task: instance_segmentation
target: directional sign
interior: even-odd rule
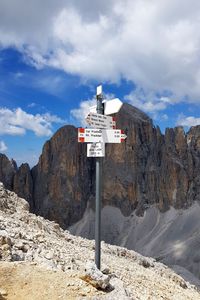
[[[106,116],[101,114],[93,113],[89,113],[87,117],[86,116],[86,120],[89,125],[94,128],[107,129],[116,129],[116,122],[114,117]]]
[[[87,129],[81,128],[79,128],[78,131],[78,142],[99,143],[97,142],[108,143],[120,143],[125,140],[127,136],[125,135],[123,130],[114,130],[106,129],[108,130],[102,129],[93,129],[85,128]]]
[[[105,115],[109,115],[117,113],[121,108],[122,104],[123,104],[121,100],[117,98],[114,99],[106,101],[103,101],[104,107],[104,113]],[[89,108],[91,113],[96,113],[96,105]]]
[[[105,144],[103,143],[93,143],[91,144],[87,144],[87,157],[104,157],[105,155]]]
[[[117,98],[104,102],[104,114],[107,115],[113,114],[118,112],[121,108],[122,104],[123,104],[120,99]]]

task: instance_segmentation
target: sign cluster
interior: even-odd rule
[[[104,112],[108,115],[104,115],[96,113],[96,107],[92,107],[89,113],[86,118],[86,122],[93,128],[78,128],[78,142],[84,142],[88,143],[87,146],[87,157],[105,157],[105,143],[119,143],[123,142],[126,138],[124,131],[116,128],[116,121],[114,117],[109,116],[109,114],[113,114],[119,111],[122,105],[122,103],[118,98],[107,101],[104,102]]]

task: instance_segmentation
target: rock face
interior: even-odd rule
[[[3,182],[6,188],[11,189],[13,188],[13,179],[16,172],[17,168],[16,162],[13,160],[10,161],[4,154],[0,154],[0,181]]]
[[[23,163],[16,172],[14,178],[13,185],[13,189],[14,191],[18,196],[23,198],[27,200],[29,203],[31,210],[33,209],[33,203],[32,199],[33,189],[33,182],[30,168],[28,164],[27,163]]]
[[[18,168],[16,162],[13,160],[9,160],[4,154],[0,154],[0,181],[4,184],[7,189],[15,191],[19,196],[25,199],[29,202],[31,208],[32,210],[33,204],[32,198],[33,190],[33,184],[31,172],[29,165],[27,163],[23,164]]]
[[[125,130],[127,138],[123,144],[106,144],[106,156],[103,161],[103,206],[109,205],[119,208],[125,216],[129,216],[133,211],[142,216],[146,208],[154,204],[163,212],[167,211],[171,206],[178,209],[189,207],[195,201],[200,201],[200,126],[192,127],[186,135],[182,127],[168,128],[163,135],[159,128],[154,126],[151,119],[141,111],[128,104],[124,104],[117,116],[117,127]],[[27,198],[32,211],[45,217],[58,222],[64,229],[80,220],[87,206],[94,208],[95,180],[95,159],[86,157],[86,144],[77,143],[77,129],[72,126],[64,126],[58,130],[54,136],[44,145],[42,154],[37,165],[30,171],[28,165],[24,164],[17,170],[14,162],[10,162],[4,155],[0,155],[0,178],[8,188],[12,188],[22,197]]]
[[[139,215],[143,213],[145,208],[152,204],[156,203],[160,210],[164,212],[171,206],[175,208],[186,208],[190,206],[193,201],[200,200],[200,195],[199,191],[200,185],[199,171],[200,163],[200,126],[192,127],[186,135],[182,127],[177,127],[173,129],[166,129],[165,135],[162,135],[159,128],[153,126],[152,122],[146,115],[129,105],[124,103],[123,107],[117,116],[117,126],[126,130],[128,137],[124,144],[118,145],[111,144],[107,145],[106,154],[106,158],[104,164],[104,193],[103,198],[104,204],[112,205],[120,208],[124,215],[128,216],[135,208]]]
[[[177,127],[173,129],[166,129],[164,136],[158,127],[154,127],[150,118],[145,114],[128,104],[124,104],[117,117],[117,127],[124,129],[127,135],[127,140],[121,144],[107,144],[103,170],[103,206],[110,205],[119,208],[124,215],[129,216],[135,209],[138,216],[143,214],[146,208],[154,204],[163,212],[167,211],[171,205],[175,208],[188,208],[195,200],[200,201],[200,126],[192,127],[186,135],[182,127]],[[86,157],[86,145],[77,142],[77,129],[72,126],[64,126],[45,145],[38,164],[33,171],[34,190],[33,195],[35,212],[58,222],[65,228],[82,218],[86,205],[94,207],[95,169],[94,159]]]
[[[34,212],[50,219],[51,220],[56,220],[61,226],[65,228],[69,225],[79,220],[82,216],[85,210],[88,201],[92,193],[93,183],[94,179],[92,175],[92,163],[86,158],[86,145],[80,144],[77,143],[77,129],[72,126],[65,126],[59,130],[51,139],[45,143],[38,165],[32,170],[34,185],[33,198]]]

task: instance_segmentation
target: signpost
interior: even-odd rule
[[[86,118],[87,123],[94,128],[78,128],[78,142],[86,142],[92,144],[87,144],[87,157],[96,157],[96,191],[95,224],[95,263],[98,269],[100,269],[101,253],[101,197],[102,187],[101,189],[102,181],[102,159],[105,155],[105,143],[120,143],[124,141],[128,137],[124,134],[124,130],[116,129],[116,122],[114,118],[109,116],[107,116],[118,112],[122,106],[122,102],[117,98],[107,101],[103,101],[102,87],[101,85],[97,87],[97,92],[96,96],[97,100],[97,105],[90,108],[90,112]]]
[[[79,128],[78,131],[78,141],[80,142],[99,143],[97,142],[108,143],[120,143],[124,141],[126,137],[123,130],[115,129],[116,130],[104,129],[93,129],[85,128],[87,129],[81,128]]]
[[[122,104],[123,104],[120,99],[116,98],[108,101],[106,101],[104,103],[104,114],[107,115],[114,114],[118,112],[121,108]]]
[[[93,143],[91,144],[87,144],[87,157],[104,157],[105,155],[105,144],[103,143]]]
[[[86,119],[87,123],[92,127],[97,128],[114,129],[116,128],[116,122],[114,117],[107,116],[95,113],[90,112],[87,116]]]
[[[111,100],[105,100],[102,102],[104,107],[104,115],[109,115],[117,113],[121,108],[122,104],[123,104],[121,100],[117,98],[115,98]],[[90,112],[92,113],[96,113],[97,106],[96,105],[91,107],[90,108]]]

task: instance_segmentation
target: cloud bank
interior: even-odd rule
[[[3,152],[7,151],[8,148],[7,147],[4,141],[0,141],[0,152]]]
[[[37,0],[31,1],[19,0],[15,2],[8,0],[1,0],[0,5],[0,47],[4,48],[13,46],[23,53],[26,61],[38,68],[46,66],[57,68],[71,74],[77,74],[85,80],[94,79],[104,82],[118,83],[121,78],[134,82],[139,88],[154,94],[159,92],[162,98],[166,91],[170,91],[176,101],[186,101],[200,104],[200,33],[198,29],[200,25],[200,0],[176,0],[172,1],[164,0],[116,0],[98,1],[80,0],[76,1],[64,0],[57,1],[51,0],[42,1]],[[145,105],[150,111],[156,102],[156,110],[160,110],[168,104],[160,101],[151,101]]]
[[[35,115],[29,114],[24,111],[20,108],[19,108],[12,110],[5,108],[0,108],[0,135],[4,135],[4,134],[16,136],[14,135],[25,135],[25,134],[27,130],[34,132],[35,135],[40,137],[45,136],[50,136],[52,133],[51,129],[52,127],[52,123],[64,123],[64,120],[63,120],[56,116],[48,113],[44,114],[37,114]],[[1,146],[3,147],[3,143]]]
[[[200,125],[200,118],[196,118],[192,116],[187,117],[183,115],[179,115],[177,122],[177,125],[183,126],[189,128],[193,126],[195,126]]]

